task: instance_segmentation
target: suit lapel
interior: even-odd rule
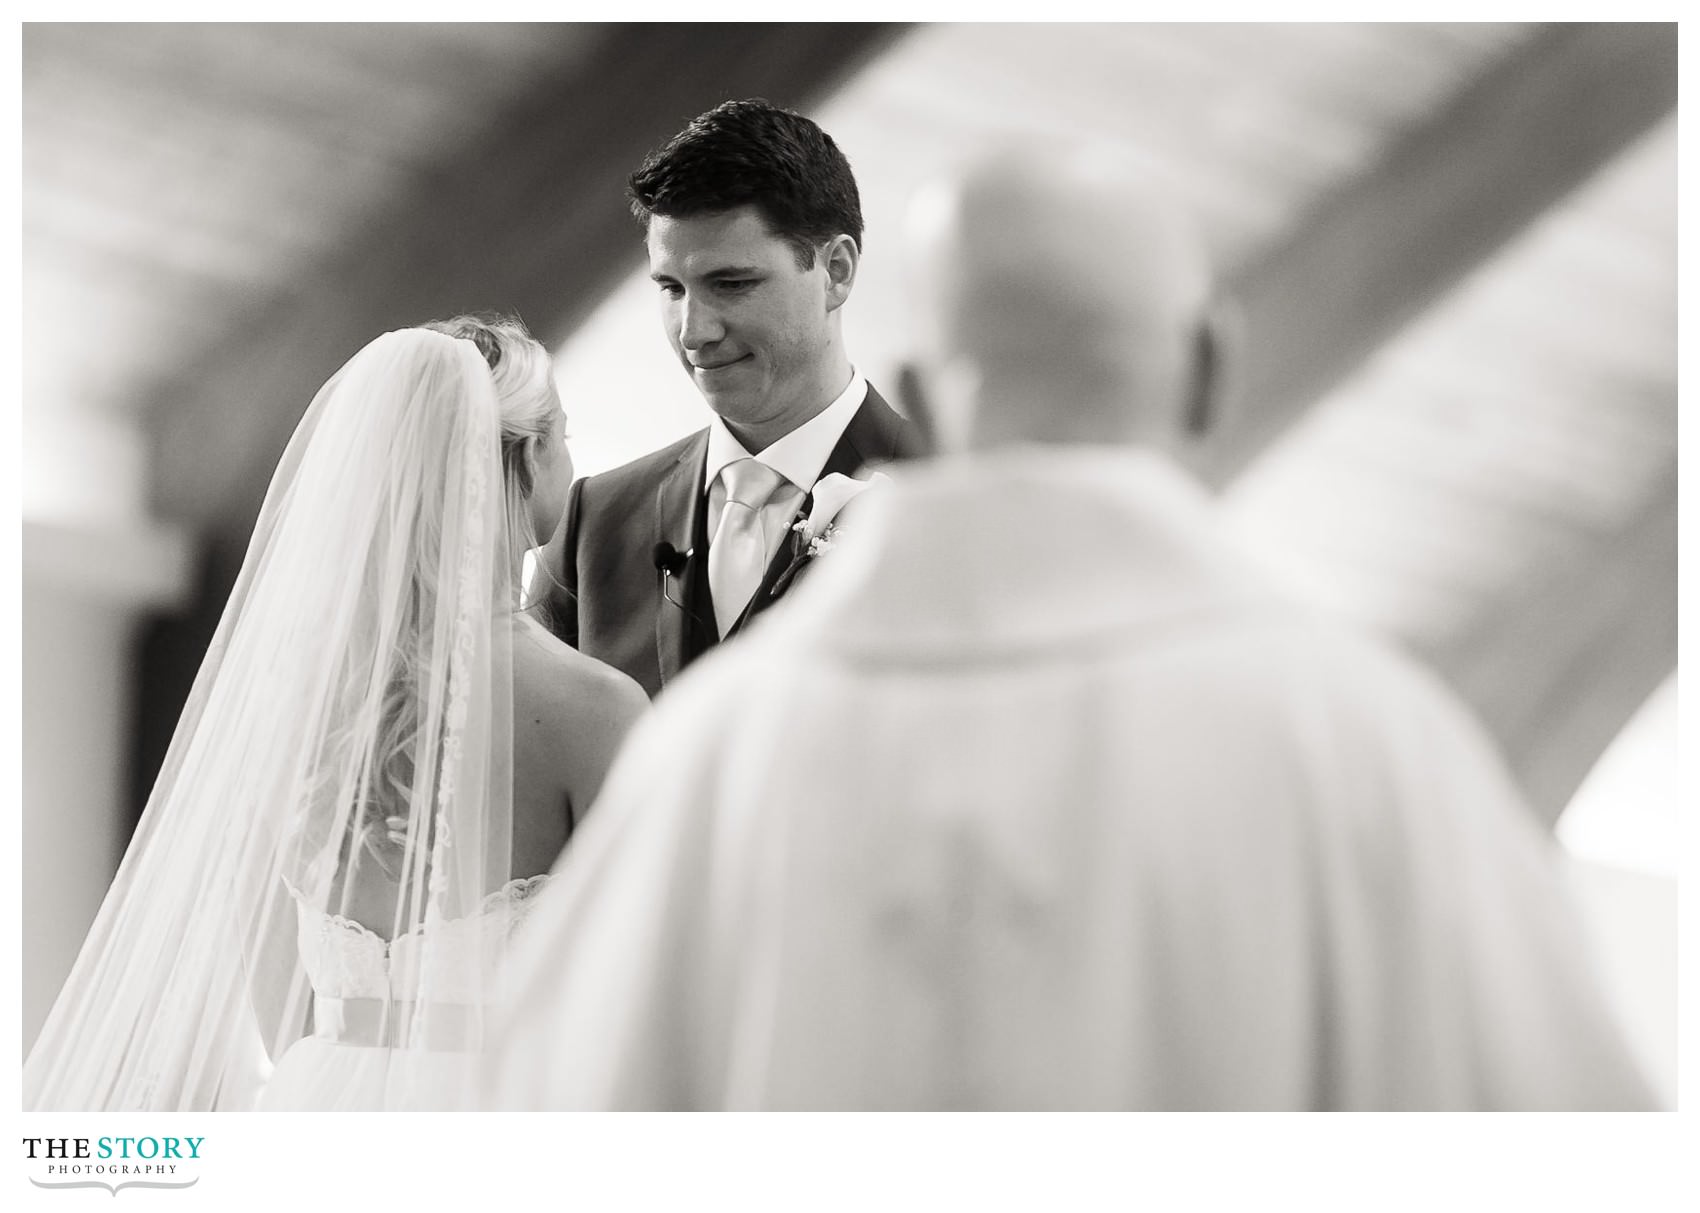
[[[670,579],[673,602],[667,601],[661,590],[666,581],[660,572],[655,573],[657,587],[656,644],[662,685],[673,679],[689,658],[690,621],[686,612],[693,600],[692,587],[698,577],[706,575],[706,550],[692,543],[698,532],[702,501],[701,482],[709,435],[706,430],[683,453],[659,485],[656,493],[655,543],[669,543],[677,553],[691,552],[681,576]]]
[[[877,399],[870,388],[869,396],[840,437],[823,467],[817,480],[834,473],[853,476],[861,469],[871,456],[869,451],[865,449],[868,425],[865,419],[870,415],[869,403]],[[812,506],[812,490],[807,505]]]
[[[839,439],[822,468],[817,480],[835,473],[853,477],[872,461],[890,459],[896,452],[896,445],[888,434],[889,422],[903,424],[870,385],[866,398]],[[781,597],[773,592],[774,585],[794,559],[791,536],[787,535],[766,570],[757,591],[729,634],[734,634],[756,615],[765,610]],[[813,505],[812,486],[799,509],[805,517]]]

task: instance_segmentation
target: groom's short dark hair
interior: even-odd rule
[[[863,228],[859,192],[848,161],[829,135],[810,119],[759,99],[728,101],[697,117],[660,149],[651,151],[627,183],[633,212],[647,231],[650,217],[687,218],[752,205],[761,213],[774,235],[793,244],[801,269],[814,265],[816,247],[839,234],[849,234],[861,248]]]

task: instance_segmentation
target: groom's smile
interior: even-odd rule
[[[691,368],[705,378],[713,374],[726,371],[733,367],[741,365],[749,361],[749,355],[712,362],[690,361]]]
[[[817,256],[805,269],[798,246],[773,234],[757,208],[750,205],[688,217],[651,216],[647,238],[651,276],[657,286],[664,326],[674,352],[709,405],[752,452],[758,451],[820,411],[843,390],[844,369],[831,316],[835,309],[825,262]]]

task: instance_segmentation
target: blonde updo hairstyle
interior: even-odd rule
[[[547,351],[530,333],[518,318],[495,314],[463,314],[444,320],[431,322],[421,327],[473,342],[490,366],[498,399],[507,522],[516,579],[524,553],[535,548],[548,537],[537,535],[528,503],[534,488],[532,471],[539,444],[546,440],[557,401],[553,386],[553,367]],[[541,577],[549,577],[544,561],[537,564]]]

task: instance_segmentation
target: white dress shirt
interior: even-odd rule
[[[867,395],[866,377],[854,370],[846,390],[821,412],[756,455],[749,453],[718,416],[711,422],[704,478],[708,491],[707,535],[715,534],[728,493],[721,474],[728,465],[740,459],[754,458],[779,474],[784,479],[761,512],[767,545],[766,558],[770,563],[789,531],[790,525],[837,444]]]

